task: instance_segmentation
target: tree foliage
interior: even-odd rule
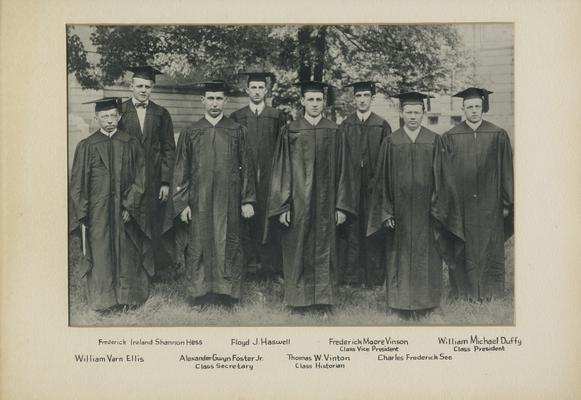
[[[461,80],[471,61],[455,28],[448,25],[288,25],[278,26],[256,25],[215,25],[209,26],[173,25],[169,26],[119,26],[69,27],[67,34],[68,72],[74,74],[84,88],[98,88],[115,83],[122,77],[125,66],[149,63],[155,65],[176,80],[186,81],[217,78],[235,81],[239,72],[250,69],[265,69],[275,73],[278,82],[273,89],[273,103],[280,108],[292,108],[298,100],[297,92],[291,84],[300,79],[321,79],[339,87],[356,80],[374,80],[380,83],[382,93],[392,94],[411,89],[436,93],[447,92],[452,84],[451,76]],[[96,56],[90,61],[89,52],[75,31],[79,29],[91,29],[90,40]],[[338,91],[339,99],[346,95]]]

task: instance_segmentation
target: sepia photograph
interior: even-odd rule
[[[580,398],[580,314],[573,309],[581,301],[579,232],[581,187],[579,94],[581,50],[577,43],[581,5],[576,0],[453,1],[332,2],[252,0],[244,2],[123,1],[9,0],[0,3],[0,126],[0,234],[0,399],[153,399],[197,397],[207,399],[364,399]]]
[[[514,42],[513,24],[440,24],[378,25],[66,25],[67,61],[69,216],[69,325],[74,326],[283,326],[510,325],[514,323],[513,152]]]

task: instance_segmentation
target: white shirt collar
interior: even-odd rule
[[[413,131],[409,129],[408,128],[408,127],[404,125],[404,130],[408,136],[411,140],[411,141],[415,143],[421,129],[421,126],[417,128],[417,129]]]
[[[467,125],[475,132],[482,123],[482,118],[480,121],[475,124],[467,120],[466,121]]]
[[[320,122],[322,118],[322,114],[320,114],[316,117],[314,118],[305,113],[304,116],[304,117],[311,125],[316,126]]]
[[[132,100],[134,106],[138,106],[136,105],[143,103],[139,101],[133,97]],[[147,106],[148,106],[149,100],[147,100],[143,102]]]
[[[117,129],[116,129],[112,132],[110,133],[101,128],[100,131],[103,134],[110,138],[111,137],[117,132]]]
[[[216,126],[221,120],[222,119],[224,114],[222,113],[217,117],[212,117],[207,113],[205,113],[205,118],[211,125]]]
[[[265,103],[264,101],[257,105],[251,102],[249,103],[250,111],[251,109],[252,113],[256,113],[257,110],[259,115],[264,109],[265,107]]]
[[[358,110],[356,112],[358,120],[360,121],[363,120],[363,121],[367,121],[371,113],[371,110],[366,111],[368,112],[362,113]]]

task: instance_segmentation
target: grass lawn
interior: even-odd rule
[[[513,284],[514,280],[513,257],[513,239],[507,242],[505,254],[507,271],[506,278],[507,292],[505,298],[482,304],[451,300],[447,298],[448,284],[444,278],[444,294],[440,307],[426,317],[411,321],[402,319],[397,315],[386,311],[386,291],[344,287],[339,289],[339,301],[331,315],[292,315],[282,303],[283,289],[281,282],[257,282],[250,280],[245,283],[242,302],[231,310],[225,310],[219,307],[209,307],[203,310],[189,305],[187,301],[185,283],[179,280],[171,282],[157,283],[152,286],[149,299],[140,307],[134,310],[120,311],[105,315],[90,310],[87,305],[84,283],[80,278],[77,265],[80,256],[78,240],[73,238],[70,242],[69,275],[69,290],[70,324],[74,326],[372,326],[395,325],[506,325],[513,324]]]

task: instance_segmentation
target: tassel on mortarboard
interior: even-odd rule
[[[412,91],[410,92],[401,93],[392,97],[400,99],[400,107],[403,107],[405,105],[413,105],[418,104],[422,105],[426,107],[427,111],[430,111],[431,107],[430,98],[432,97],[419,92]],[[423,103],[425,99],[427,104]]]
[[[460,92],[456,93],[453,97],[461,97],[464,101],[471,98],[478,98],[482,99],[482,109],[484,113],[489,112],[489,95],[493,93],[493,92],[483,88],[470,87]]]

